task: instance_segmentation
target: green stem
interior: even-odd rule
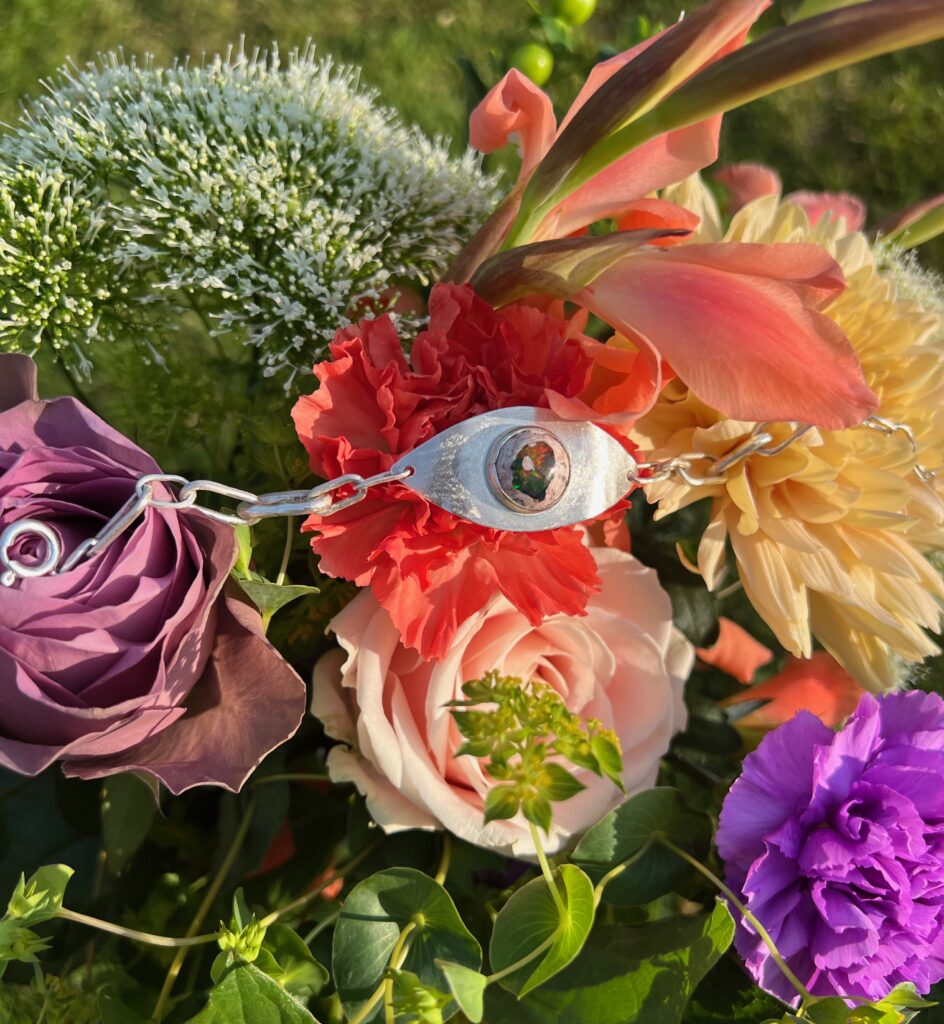
[[[379,842],[368,847],[349,861],[341,868],[334,871],[313,890],[305,894],[288,904],[264,917],[258,924],[265,928],[300,909],[319,896],[321,892],[338,879],[343,877],[377,849]]]
[[[437,884],[442,885],[445,881],[450,866],[452,850],[452,840],[449,832],[443,832],[443,846],[440,863],[434,878]]]
[[[557,930],[541,944],[524,957],[512,964],[486,977],[486,984],[491,984],[518,971],[541,956],[551,947],[558,937]]]
[[[402,929],[392,950],[387,970],[395,970],[400,968],[405,960],[408,953],[413,934],[417,927],[416,922],[411,920]],[[350,1020],[348,1024],[361,1024],[369,1018],[379,1003],[387,998],[388,982],[390,986],[390,996],[392,1000],[392,979],[386,977],[377,988],[355,1017]]]
[[[598,907],[602,899],[604,889],[613,879],[627,870],[645,855],[651,847],[654,839],[650,838],[641,848],[623,862],[619,864],[604,875],[597,884],[594,890],[594,910]]]
[[[186,938],[191,938],[197,935],[206,917],[213,905],[236,859],[248,832],[255,806],[255,800],[251,799],[238,829],[223,861],[218,869],[188,930]],[[184,963],[188,947],[183,947],[178,950],[167,972],[153,1015],[155,1021],[161,1021],[176,980]]]
[[[282,559],[276,581],[276,585],[281,586],[284,584],[286,577],[291,554],[295,531],[295,527],[294,520],[290,517],[286,517],[286,539]]]
[[[541,869],[557,908],[559,914],[563,917],[566,912],[565,906],[539,837],[538,829],[533,822],[529,822],[530,831]]]
[[[663,836],[658,836],[656,840],[673,852],[706,878],[715,886],[753,927],[770,952],[772,958],[787,979],[805,1002],[812,998],[811,994],[786,963],[771,936],[751,911],[747,908],[730,888],[695,858]]]
[[[319,934],[336,923],[342,911],[340,907],[332,913],[308,932],[303,939],[304,945],[310,945]]]
[[[179,938],[158,935],[129,928],[61,907],[57,915],[59,918],[138,942],[166,948],[182,948],[202,945],[216,941],[218,933],[190,936]]]

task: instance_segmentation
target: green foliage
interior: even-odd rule
[[[198,1015],[192,1018],[189,1024],[311,1024],[315,1019],[307,1009],[274,981],[251,963],[233,968],[211,992],[208,1004]]]
[[[597,879],[625,864],[626,868],[610,880],[603,891],[603,900],[614,905],[628,906],[645,904],[668,892],[676,891],[692,876],[692,868],[658,841],[663,837],[700,859],[706,858],[711,838],[711,823],[707,816],[692,809],[677,790],[667,787],[659,787],[639,793],[608,815],[585,834],[573,852],[573,860]]]
[[[485,805],[485,821],[511,818],[520,811],[527,820],[549,832],[552,818],[551,803],[570,799],[586,787],[560,764],[548,759],[554,755],[607,778],[622,789],[622,759],[617,736],[610,730],[604,730],[597,720],[585,720],[570,711],[554,689],[543,683],[501,676],[493,670],[481,679],[464,683],[465,700],[449,702],[456,725],[464,739],[455,756],[469,755],[488,760],[485,771],[499,784],[488,790]]]
[[[62,863],[41,867],[26,881],[22,875],[9,901],[5,917],[25,926],[33,926],[56,917],[62,906],[65,890],[71,877],[74,873],[72,868]]]
[[[447,990],[449,985],[436,961],[446,960],[477,971],[481,964],[481,946],[462,922],[452,899],[443,887],[421,872],[410,868],[398,867],[376,873],[356,886],[346,898],[334,935],[332,963],[335,983],[346,1012],[352,1015],[362,1008],[384,978],[402,931],[409,925],[412,931],[408,952],[402,963],[394,967],[412,972],[425,985],[440,991]]]
[[[121,874],[147,836],[159,807],[148,783],[134,774],[125,773],[110,777],[102,786],[101,816],[102,820],[102,837],[107,857],[106,864],[110,873]]]
[[[697,985],[733,941],[734,922],[725,906],[719,902],[711,914],[669,918],[638,926],[608,925],[597,928],[574,963],[519,1003],[496,988],[489,988],[485,1018],[491,1024],[680,1024],[686,1003]]]
[[[446,978],[451,993],[461,1011],[472,1024],[478,1024],[482,1021],[484,1012],[484,994],[489,980],[481,973],[459,964],[440,960],[437,964]]]
[[[561,866],[553,879],[561,899],[560,905],[553,897],[545,878],[536,878],[513,894],[496,918],[489,950],[490,963],[496,972],[502,972],[547,946],[544,956],[502,978],[501,985],[523,998],[565,968],[581,951],[593,926],[595,907],[593,884],[584,872],[571,864]]]

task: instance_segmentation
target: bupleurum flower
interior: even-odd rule
[[[805,710],[765,738],[756,751],[745,759],[743,772],[725,799],[717,837],[718,849],[726,864],[726,880],[772,937],[788,966],[813,995],[881,999],[898,984],[912,982],[922,995],[944,976],[944,794],[940,782],[944,764],[944,701],[937,695],[917,691],[864,697],[839,734]],[[795,1004],[799,997],[753,929],[742,921],[734,940],[752,975],[763,988]]]
[[[338,326],[393,303],[398,286],[419,286],[438,276],[494,202],[493,186],[471,153],[453,159],[444,144],[406,126],[358,83],[355,71],[316,58],[310,47],[282,62],[277,53],[248,56],[240,50],[198,66],[185,63],[166,68],[135,64],[113,54],[82,70],[63,69],[47,95],[32,102],[17,129],[0,141],[0,350],[34,353],[40,346],[53,347],[71,365],[87,367],[96,345],[131,335],[159,346],[183,310],[195,304],[218,332],[233,332],[256,347],[267,375],[309,368]]]
[[[724,238],[745,242],[814,242],[824,247],[842,266],[848,286],[824,311],[848,336],[862,364],[867,382],[880,398],[878,417],[911,428],[915,446],[902,429],[886,435],[863,426],[841,431],[812,429],[775,456],[754,455],[728,471],[723,481],[695,488],[673,478],[646,488],[660,518],[703,498],[711,498],[710,521],[698,548],[698,567],[711,588],[720,586],[725,572],[726,543],[730,542],[747,596],[787,650],[799,657],[810,657],[813,636],[867,688],[878,691],[900,684],[907,662],[919,661],[938,650],[924,630],[939,628],[944,584],[926,555],[944,546],[944,505],[941,478],[924,479],[920,467],[933,472],[944,467],[944,312],[935,293],[859,233],[846,233],[844,222],[825,218],[812,228],[801,207],[768,195],[737,212]],[[729,420],[673,381],[633,435],[650,459],[660,460],[692,452],[721,457],[745,441],[756,424]],[[694,240],[715,241],[723,236],[718,209],[700,181],[690,180],[667,196],[702,215]],[[797,423],[772,423],[773,446],[789,437]],[[705,460],[693,466],[698,474],[709,471]]]

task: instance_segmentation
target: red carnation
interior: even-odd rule
[[[387,470],[397,459],[452,425],[489,410],[521,405],[593,412],[578,400],[590,393],[595,350],[604,347],[580,334],[574,324],[523,304],[496,311],[466,286],[437,285],[431,294],[429,327],[416,338],[408,363],[391,320],[385,316],[339,331],[330,349],[331,358],[314,367],[320,386],[314,394],[300,398],[292,414],[314,472],[327,479],[351,472],[367,476]],[[600,588],[595,563],[576,526],[526,535],[486,528],[461,520],[398,483],[371,489],[365,501],[329,517],[310,516],[302,528],[317,533],[312,542],[323,572],[371,587],[408,645],[425,658],[442,658],[462,624],[499,591],[535,624],[554,613],[583,614],[590,595]]]

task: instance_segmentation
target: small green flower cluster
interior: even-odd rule
[[[510,818],[520,811],[528,821],[549,833],[552,817],[551,803],[568,799],[587,787],[552,756],[609,779],[622,790],[622,754],[617,736],[594,719],[584,719],[568,709],[558,693],[546,683],[502,676],[495,671],[463,685],[464,701],[450,701],[453,716],[464,739],[455,756],[468,755],[487,760],[486,771],[499,784],[490,788],[485,803],[485,821]]]
[[[355,72],[316,58],[310,48],[288,57],[231,53],[198,66],[143,67],[112,54],[83,70],[67,69],[29,106],[19,126],[0,141],[0,350],[33,352],[51,346],[66,363],[86,369],[86,346],[135,335],[158,350],[186,313],[196,310],[216,334],[233,334],[255,348],[267,376],[309,369],[327,339],[357,316],[391,306],[400,287],[419,287],[442,274],[453,254],[494,204],[493,184],[470,152],[453,159],[444,143],[405,126],[359,84]]]

